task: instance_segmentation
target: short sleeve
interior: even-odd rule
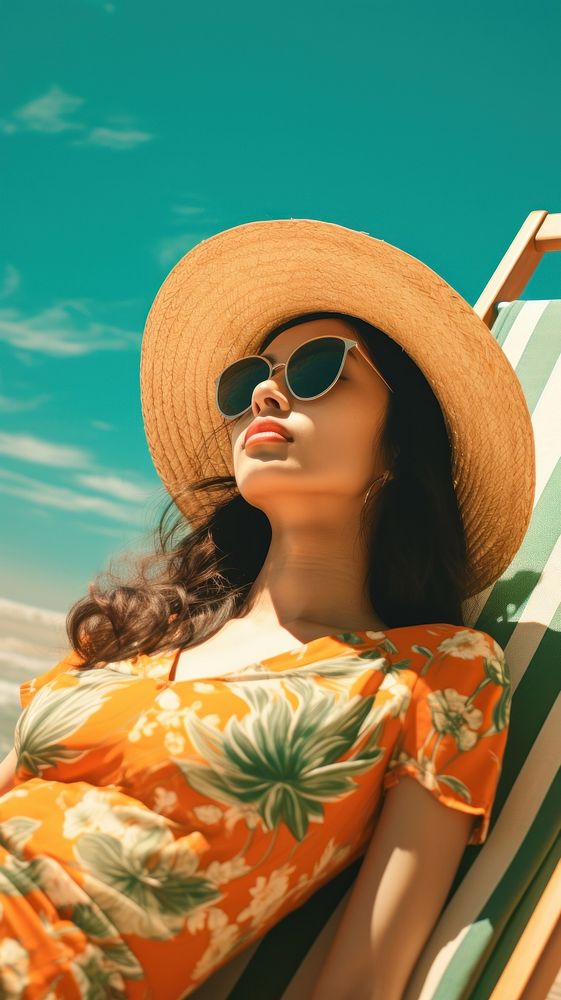
[[[398,783],[402,775],[411,775],[445,806],[473,814],[476,818],[468,844],[481,844],[486,840],[491,813],[501,772],[510,719],[511,693],[510,673],[503,650],[489,634],[470,628],[461,628],[446,637],[432,650],[419,644],[414,647],[415,652],[427,657],[426,663],[419,668],[403,724],[384,776],[384,789],[389,788]]]
[[[25,709],[33,699],[38,690],[61,673],[72,668],[80,665],[84,661],[76,651],[71,650],[65,657],[43,673],[22,682],[19,686],[19,690],[20,702],[22,709]]]

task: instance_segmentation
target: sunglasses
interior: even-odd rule
[[[267,357],[260,355],[251,355],[240,359],[227,366],[215,380],[217,408],[223,416],[229,419],[236,418],[251,408],[253,393],[259,383],[269,378],[280,368],[285,368],[285,381],[292,395],[299,400],[317,399],[326,393],[336,384],[342,371],[348,352],[354,348],[383,380],[389,390],[393,391],[384,377],[366,354],[357,341],[337,336],[321,336],[307,341],[296,348],[285,363],[273,364]]]

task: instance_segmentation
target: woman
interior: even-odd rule
[[[142,561],[137,578],[102,590],[97,584],[70,610],[67,625],[73,651],[50,671],[21,686],[22,708],[5,792],[0,801],[0,982],[15,998],[78,997],[90,995],[179,1000],[359,856],[365,857],[312,1000],[399,999],[448,892],[465,846],[485,841],[508,732],[511,687],[503,652],[492,636],[464,625],[461,602],[502,575],[523,540],[533,506],[534,456],[531,421],[517,377],[488,330],[459,295],[420,261],[368,235],[314,220],[278,220],[241,225],[202,242],[182,259],[165,281],[149,313],[142,348],[141,389],[146,434],[155,466],[181,514],[171,531],[159,524],[160,551]]]

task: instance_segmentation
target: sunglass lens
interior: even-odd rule
[[[296,395],[303,398],[311,398],[325,392],[335,380],[340,369],[345,350],[345,344],[341,339],[333,337],[321,337],[310,341],[302,345],[294,354],[290,361],[287,371],[287,377],[291,391]]]
[[[269,375],[269,368],[266,361],[255,357],[241,359],[224,370],[218,383],[217,399],[220,409],[225,416],[232,417],[241,413],[251,405],[252,394],[255,386]]]

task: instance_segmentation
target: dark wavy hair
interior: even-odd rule
[[[442,411],[426,378],[404,349],[380,329],[349,314],[325,311],[302,314],[272,329],[261,343],[261,351],[283,330],[318,318],[337,317],[345,321],[394,391],[389,394],[387,412],[377,445],[385,462],[382,468],[392,467],[395,477],[363,505],[360,532],[368,551],[367,588],[373,608],[388,628],[417,624],[442,623],[464,625],[462,603],[465,594],[467,557],[465,533],[452,478],[452,455]],[[181,486],[187,494],[204,494],[216,503],[213,513],[187,521],[173,500],[169,500],[151,537],[151,550],[146,556],[136,554],[127,580],[110,570],[97,575],[84,596],[71,606],[66,619],[66,632],[74,650],[81,656],[83,669],[144,654],[165,652],[198,644],[217,633],[229,619],[243,617],[250,607],[250,591],[266,557],[271,539],[271,528],[267,516],[240,496],[234,476],[199,477]],[[227,433],[228,421],[213,434]]]

